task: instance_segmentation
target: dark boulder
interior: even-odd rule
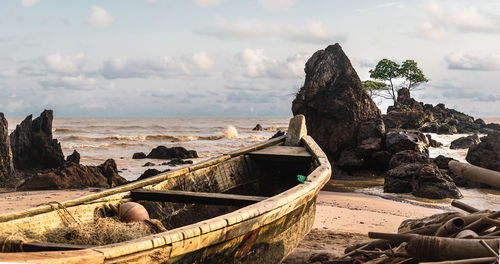
[[[423,132],[430,133],[437,133],[439,126],[437,122],[427,122],[423,124],[423,126],[419,129]]]
[[[177,158],[175,158],[170,161],[171,162],[166,163],[166,165],[172,166],[188,164],[193,164],[193,161],[191,160],[184,160]]]
[[[170,171],[170,169],[165,169],[167,170],[162,171],[155,169],[147,169],[144,173],[139,176],[137,180],[141,180],[155,176],[161,173]]]
[[[79,164],[80,162],[80,155],[75,149],[72,154],[68,156],[67,156],[66,160],[69,162],[76,163],[74,164]]]
[[[478,144],[480,142],[479,138],[477,134],[475,134],[468,136],[459,138],[451,142],[450,147],[450,149],[467,149],[474,145]]]
[[[353,149],[347,149],[342,151],[340,156],[336,164],[339,167],[346,170],[356,170],[360,168],[364,167],[365,164],[363,159],[358,157]]]
[[[0,186],[5,186],[12,176],[14,170],[12,160],[12,155],[10,145],[10,139],[8,135],[8,123],[5,118],[3,113],[0,113]]]
[[[157,165],[151,162],[147,162],[141,167],[155,166]]]
[[[386,146],[388,151],[395,153],[406,150],[413,150],[419,152],[428,153],[428,148],[427,148],[429,144],[426,137],[423,133],[418,130],[391,130],[386,133]]]
[[[491,131],[486,137],[482,137],[480,143],[476,145],[472,145],[469,149],[467,153],[466,160],[471,164],[491,170],[500,171],[500,131]]]
[[[396,102],[394,106],[396,109],[411,110],[423,111],[423,103],[419,102],[412,98],[410,94],[410,90],[407,88],[402,88],[397,91],[398,96]]]
[[[437,165],[431,162],[426,154],[413,151],[403,151],[393,156],[390,162],[391,169],[386,173],[384,180],[384,192],[401,193],[407,193],[411,192],[414,196],[433,199],[452,198],[461,198],[462,195],[449,176],[441,172]]]
[[[85,166],[72,163],[68,163],[56,169],[50,169],[45,171],[32,174],[25,174],[23,178],[24,179],[19,185],[18,190],[34,190],[57,189],[83,188],[90,187],[99,187],[108,188],[123,184],[128,181],[118,175],[118,171],[114,160],[109,159],[99,166]]]
[[[394,110],[387,113],[383,118],[387,128],[390,129],[398,128],[409,129],[417,129],[421,127],[424,123],[426,116],[422,110]]]
[[[437,134],[447,134],[451,135],[455,133],[457,133],[457,131],[456,127],[448,124],[443,124],[439,126],[437,130]]]
[[[263,129],[263,127],[259,124],[258,124],[251,130],[256,131],[262,131]]]
[[[438,166],[442,173],[447,175],[452,179],[456,186],[470,188],[483,188],[488,186],[480,183],[475,181],[469,180],[460,176],[456,175],[450,170],[448,165],[449,161],[454,160],[453,158],[444,156],[440,155],[436,157],[431,160]]]
[[[356,131],[361,121],[381,119],[381,112],[364,89],[358,76],[339,44],[335,44],[327,47],[326,49],[315,52],[305,65],[305,81],[304,85],[297,94],[292,105],[292,111],[294,115],[303,114],[306,118],[307,130],[319,145],[332,160],[337,160],[340,156],[342,150],[352,148],[357,145]]]
[[[41,115],[33,120],[31,114],[23,120],[10,135],[10,140],[13,158],[14,168],[18,170],[43,169],[48,169],[60,167],[64,164],[64,156],[60,145],[56,139],[53,139],[52,130],[53,113],[52,110],[45,110],[40,114]]]
[[[389,163],[393,154],[388,151],[384,150],[381,151],[378,151],[373,153],[367,158],[365,162],[367,163],[368,167],[378,171],[385,171],[389,169]]]
[[[426,134],[427,140],[428,138],[429,146],[432,147],[437,148],[443,146],[443,144],[442,143],[437,141],[433,139],[432,138],[430,134]]]
[[[134,153],[132,157],[132,159],[145,159],[147,157],[145,153],[143,152],[136,152],[138,153]]]
[[[474,123],[480,126],[481,127],[485,126],[486,124],[484,120],[480,118],[475,120],[474,119]]]
[[[196,151],[192,150],[186,150],[185,148],[181,147],[173,147],[169,148],[164,146],[159,146],[155,148],[147,155],[147,158],[162,159],[170,159],[177,158],[181,159],[192,158],[198,158],[198,155]]]
[[[270,138],[269,139],[277,138],[278,137],[286,135],[284,134],[286,133],[280,130],[279,130]]]

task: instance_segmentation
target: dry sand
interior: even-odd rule
[[[283,263],[311,263],[329,260],[336,256],[342,255],[345,247],[368,240],[367,233],[371,231],[384,232],[396,232],[399,225],[404,219],[423,217],[442,212],[442,210],[434,209],[388,200],[375,196],[356,193],[334,192],[323,191],[318,195],[316,217],[312,230],[300,244],[298,248]],[[36,191],[16,192],[6,192],[0,193],[0,213],[8,213],[21,210],[55,201],[61,202],[99,191],[98,189],[80,190]]]
[[[442,212],[442,210],[428,208],[384,199],[379,197],[356,193],[329,192],[323,191],[318,195],[316,217],[312,230],[299,245],[299,247],[283,262],[288,264],[295,263],[320,263],[329,261],[336,257],[343,255],[344,249],[348,246],[354,245],[369,240],[366,234],[370,231],[381,232],[397,232],[397,229],[402,221],[411,218],[419,218]]]

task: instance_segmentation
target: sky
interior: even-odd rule
[[[387,1],[365,0],[352,1],[326,0],[97,0],[82,1],[44,0],[9,0],[1,2],[0,15],[0,111],[11,117],[21,117],[32,113],[36,115],[44,109],[52,109],[58,117],[291,117],[291,102],[304,81],[304,64],[314,52],[338,41],[362,80],[369,79],[369,72],[380,59],[387,58],[398,62],[414,59],[430,81],[411,94],[418,100],[434,104],[439,103],[477,117],[500,117],[500,1]],[[391,102],[375,98],[383,112]]]

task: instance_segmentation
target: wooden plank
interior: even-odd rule
[[[292,157],[309,158],[313,156],[303,147],[297,146],[272,146],[267,148],[252,152],[249,153],[249,155],[256,156],[281,156]]]
[[[25,242],[22,244],[22,248],[24,252],[50,251],[71,250],[77,250],[90,248],[95,246],[87,245],[80,245],[68,244],[60,243],[38,242]]]
[[[171,190],[163,190],[159,191],[155,190],[138,189],[131,191],[131,195],[132,199],[136,200],[162,201],[166,202],[183,203],[208,204],[211,205],[227,205],[244,206],[256,203],[268,198],[269,197],[255,196],[251,196],[230,194],[214,193],[194,192]]]

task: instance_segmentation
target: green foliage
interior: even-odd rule
[[[422,71],[414,60],[405,60],[401,65],[391,60],[384,58],[378,62],[374,69],[369,70],[370,78],[380,81],[382,81],[382,83],[375,86],[371,83],[368,83],[374,81],[369,80],[362,82],[365,89],[369,92],[370,96],[380,96],[384,98],[391,99],[396,103],[397,94],[397,90],[404,87],[408,88],[410,90],[418,86],[422,83],[429,82]],[[404,80],[403,84],[398,87],[395,87],[394,81],[398,79],[402,79]]]
[[[387,88],[387,84],[383,83],[384,82],[379,82],[371,80],[365,80],[367,81],[362,81],[362,84],[363,86],[368,92],[371,97],[377,96],[379,95],[381,91],[383,91]]]

